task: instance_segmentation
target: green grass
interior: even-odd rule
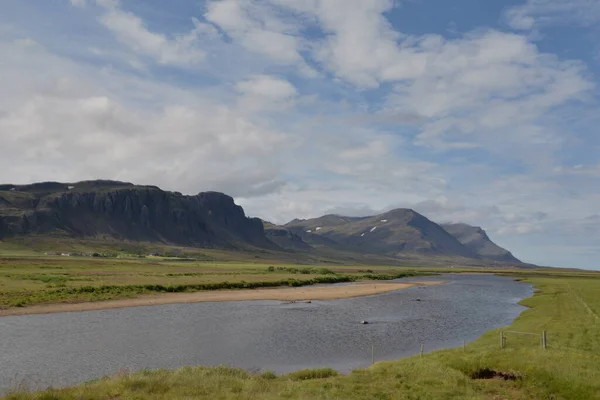
[[[371,273],[365,273],[359,266],[307,266],[245,262],[205,261],[189,260],[185,262],[167,257],[140,258],[136,257],[114,258],[70,257],[39,255],[12,255],[0,256],[0,309],[45,304],[83,302],[132,298],[153,293],[205,291],[209,290],[242,289],[283,286],[300,286],[327,283],[351,282],[359,280],[391,279],[416,275],[415,270],[389,267],[374,268]]]
[[[157,293],[175,293],[205,291],[244,289],[250,289],[287,286],[296,287],[311,285],[350,282],[362,280],[389,280],[412,276],[408,273],[398,273],[393,275],[334,275],[320,276],[304,279],[298,279],[292,278],[268,281],[238,282],[218,282],[194,284],[162,285],[163,284],[94,286],[66,287],[36,291],[27,291],[0,293],[0,307],[8,308],[13,307],[24,307],[29,305],[79,301],[84,302],[136,297],[144,294]]]
[[[550,399],[600,399],[600,280],[595,273],[576,273],[574,277],[560,271],[555,274],[540,270],[525,278],[536,286],[536,294],[521,303],[529,307],[507,329],[540,333],[546,329],[548,333],[548,349],[542,349],[538,338],[523,336],[508,336],[505,349],[499,349],[499,330],[490,331],[465,348],[446,350],[392,362],[380,362],[367,369],[357,370],[347,375],[339,375],[328,369],[299,371],[288,375],[276,377],[271,372],[255,373],[223,367],[188,367],[173,371],[163,370],[121,374],[71,388],[50,390],[37,393],[14,393],[5,398],[12,400],[55,399],[59,400],[76,399],[170,399],[312,399],[487,399],[491,400]],[[482,376],[481,371],[497,371],[515,379],[473,379]]]

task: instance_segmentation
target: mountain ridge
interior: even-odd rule
[[[445,229],[443,225],[436,224],[414,210],[398,208],[378,215],[361,217],[348,217],[336,214],[330,214],[320,217],[309,219],[295,219],[282,226],[291,230],[310,244],[315,244],[315,238],[334,240],[339,246],[345,244],[351,246],[356,250],[364,250],[372,248],[374,244],[365,243],[365,236],[375,236],[377,241],[386,240],[385,235],[375,235],[388,227],[390,223],[396,220],[396,230],[404,231],[404,235],[392,234],[391,240],[395,245],[382,250],[388,254],[394,250],[398,250],[397,254],[404,252],[414,252],[428,254],[441,254],[480,259],[489,261],[522,264],[511,253],[493,243],[482,229],[465,224],[459,226],[483,232],[476,243],[466,239],[454,229]],[[386,246],[375,245],[380,250]]]
[[[185,196],[177,192],[164,191],[155,186],[139,186],[122,182],[110,181],[85,181],[80,183],[62,184],[51,182],[29,185],[0,185],[0,238],[7,236],[36,234],[78,237],[92,237],[105,235],[119,239],[164,242],[203,247],[221,246],[225,248],[248,244],[271,249],[274,244],[265,237],[261,219],[246,217],[242,207],[236,205],[232,197],[216,192],[205,192],[192,196]]]
[[[348,246],[357,251],[368,253],[396,254],[402,252],[411,252],[427,254],[445,254],[463,257],[470,257],[474,255],[439,226],[413,210],[409,209],[396,209],[379,215],[367,217],[346,217],[334,215],[329,215],[301,222],[289,223],[284,226],[304,237],[307,233],[320,235],[332,240],[343,246]]]
[[[211,191],[188,195],[163,190],[155,186],[108,180],[94,180],[71,183],[45,182],[22,185],[0,184],[0,239],[17,236],[40,235],[77,238],[85,237],[90,238],[104,237],[119,240],[155,242],[205,248],[242,249],[265,249],[296,254],[324,254],[335,258],[344,254],[354,254],[360,257],[380,257],[384,259],[405,259],[413,255],[428,257],[442,256],[516,264],[522,263],[508,251],[494,244],[482,229],[464,224],[439,224],[411,209],[396,209],[374,216],[352,217],[330,214],[310,219],[295,219],[283,225],[276,225],[258,218],[247,217],[242,207],[236,204],[233,198],[225,194]]]

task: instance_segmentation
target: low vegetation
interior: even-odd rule
[[[210,283],[169,285],[156,284],[134,285],[118,285],[84,286],[27,292],[0,293],[1,305],[5,307],[23,307],[28,305],[80,301],[97,301],[122,298],[130,298],[145,294],[156,293],[175,293],[222,290],[249,289],[286,286],[297,287],[310,285],[352,282],[363,280],[388,280],[414,276],[408,273],[399,273],[392,275],[349,275],[321,276],[305,279],[296,279],[292,278],[272,281],[232,282],[227,281]]]
[[[267,269],[268,272],[288,272],[294,274],[315,274],[328,275],[335,274],[335,272],[329,269],[325,268],[314,268],[306,267],[298,268],[294,267],[276,266],[269,266]],[[355,272],[366,272],[363,270],[358,270]],[[372,269],[370,272],[373,273]]]
[[[254,262],[225,262],[190,260],[182,263],[180,259],[159,256],[137,257],[101,257],[12,254],[2,257],[0,252],[0,309],[43,304],[84,302],[132,298],[149,294],[276,287],[281,286],[299,286],[348,282],[364,280],[386,280],[416,275],[415,270],[386,267],[366,271],[358,267],[341,266],[330,267],[291,265],[272,265]]]
[[[547,330],[548,348],[543,350],[538,336],[507,336],[506,345],[502,350],[499,343],[499,330],[489,332],[465,348],[445,350],[393,362],[379,362],[370,368],[354,371],[346,376],[329,369],[305,370],[278,377],[268,371],[255,373],[224,367],[188,367],[173,371],[162,370],[125,373],[66,389],[54,389],[38,393],[14,392],[5,399],[14,400],[54,399],[58,400],[85,399],[374,399],[524,399],[600,399],[600,281],[599,274],[535,271],[519,278],[535,284],[536,294],[521,303],[530,308],[521,314],[507,330],[540,333]]]

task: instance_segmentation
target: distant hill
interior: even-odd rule
[[[12,185],[0,185],[0,238],[21,235],[47,235],[73,237],[103,237],[139,241],[153,241],[192,246],[234,248],[245,245],[273,248],[277,247],[266,237],[261,220],[246,217],[242,208],[234,203],[232,198],[221,193],[207,192],[192,196],[185,196],[179,193],[164,191],[154,186],[137,186],[129,183],[109,181],[87,181],[74,183],[48,182],[22,186]]]
[[[522,262],[515,257],[507,250],[500,247],[490,240],[486,232],[481,228],[462,223],[457,223],[455,224],[441,224],[442,227],[466,247],[483,259],[513,263],[519,263]]]

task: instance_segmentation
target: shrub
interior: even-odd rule
[[[289,374],[288,377],[290,380],[297,381],[301,381],[315,379],[321,379],[338,376],[338,372],[336,370],[329,368],[321,368],[317,369],[307,369],[294,372]]]
[[[326,268],[321,268],[317,270],[317,272],[318,274],[327,275],[335,274],[336,273]]]
[[[277,377],[277,375],[272,371],[264,371],[261,375],[260,374],[261,378],[268,380],[276,379]]]

